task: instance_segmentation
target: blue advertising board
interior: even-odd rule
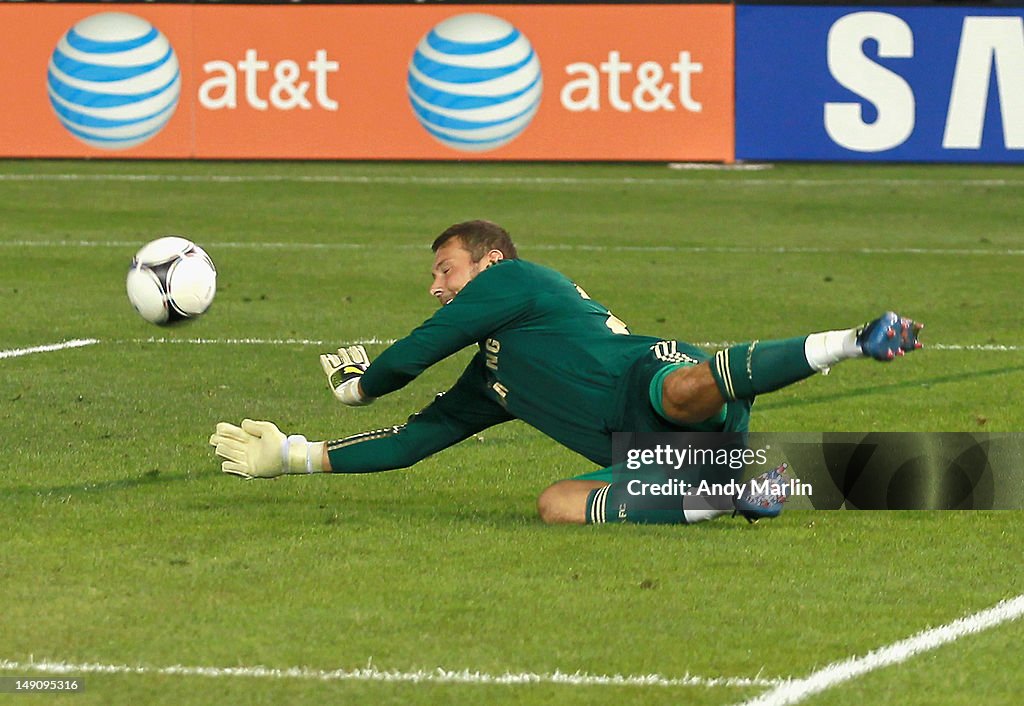
[[[736,7],[736,158],[742,160],[823,160],[1024,163],[1024,8],[915,7],[757,6],[741,5]]]

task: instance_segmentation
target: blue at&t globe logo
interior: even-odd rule
[[[60,122],[71,134],[88,145],[109,150],[121,150],[139,145],[157,134],[173,115],[179,99],[181,82],[178,59],[165,36],[144,19],[131,14],[116,12],[106,12],[91,16],[75,24],[59,41],[50,59],[47,76],[49,98]]]
[[[438,24],[420,41],[410,62],[407,81],[408,93],[415,116],[429,134],[443,144],[461,151],[476,152],[495,149],[512,141],[529,125],[539,107],[542,90],[542,79],[540,62],[528,39],[506,20],[486,14],[468,13],[455,16]]]

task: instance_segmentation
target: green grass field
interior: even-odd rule
[[[674,171],[658,165],[541,165],[0,162],[0,417],[1,421],[0,676],[82,676],[81,695],[28,697],[24,703],[129,704],[435,703],[732,704],[762,695],[778,685],[1024,594],[1021,512],[791,512],[757,526],[726,518],[699,527],[631,526],[546,527],[535,517],[534,498],[550,482],[591,470],[590,464],[520,423],[506,424],[405,471],[354,477],[321,476],[248,483],[223,475],[205,442],[216,422],[250,416],[320,440],[400,422],[452,382],[472,352],[464,351],[370,408],[342,409],[323,385],[317,357],[342,343],[400,338],[434,311],[427,291],[431,239],[452,222],[483,216],[508,226],[525,258],[561,269],[638,332],[713,345],[852,326],[890,307],[926,322],[926,350],[888,366],[856,361],[757,401],[751,428],[758,431],[1023,431],[1024,175],[1015,168],[785,165],[762,171]],[[810,704],[1011,704],[1021,699],[1024,621],[1010,621],[805,697]],[[161,329],[142,322],[126,301],[123,278],[132,255],[142,243],[165,233],[185,233],[205,247],[219,267],[219,296],[208,315],[182,328]],[[600,684],[599,675],[658,675],[657,683]],[[83,347],[30,352],[74,339],[95,339]]]

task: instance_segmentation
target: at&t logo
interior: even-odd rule
[[[436,25],[419,43],[409,65],[407,87],[413,111],[423,128],[441,143],[458,150],[475,152],[491,150],[508,143],[518,136],[531,122],[540,104],[542,85],[540,62],[528,39],[507,21],[487,14],[467,13],[450,18]]]
[[[59,41],[49,61],[47,77],[49,98],[59,120],[70,133],[85,143],[102,149],[119,150],[139,145],[154,136],[164,127],[175,111],[180,93],[180,74],[178,60],[166,37],[145,20],[134,15],[117,12],[107,12],[90,16],[74,25]]]

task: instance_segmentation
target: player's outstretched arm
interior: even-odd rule
[[[362,345],[339,348],[336,354],[325,354],[320,356],[321,366],[327,378],[328,386],[337,399],[348,406],[362,406],[372,403],[375,399],[368,396],[361,390],[360,381],[370,364],[370,359]]]
[[[248,479],[276,477],[283,474],[305,474],[325,471],[325,442],[308,442],[304,436],[298,435],[285,436],[273,422],[244,419],[240,427],[226,422],[218,423],[214,434],[210,437],[209,442],[222,462],[221,471]]]

